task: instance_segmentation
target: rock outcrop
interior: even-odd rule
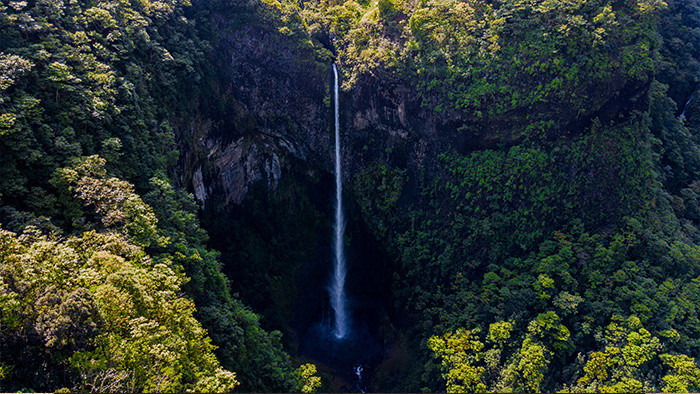
[[[213,93],[218,108],[203,108],[200,120],[193,122],[192,140],[188,142],[184,180],[203,206],[214,193],[223,193],[225,204],[241,204],[252,184],[262,180],[268,188],[275,190],[289,156],[309,161],[324,168],[330,168],[330,146],[332,139],[329,130],[328,103],[323,101],[328,95],[328,66],[315,60],[313,51],[308,48],[300,53],[295,41],[262,27],[248,26],[232,31],[226,21],[214,18],[215,25],[223,32],[214,51],[221,90]]]

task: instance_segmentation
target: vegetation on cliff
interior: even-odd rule
[[[134,193],[131,185],[115,178],[106,178],[101,159],[93,155],[75,167],[61,170],[58,175],[82,201],[92,206],[105,231],[90,231],[62,240],[44,235],[36,227],[28,226],[20,236],[2,229],[2,336],[3,374],[10,390],[22,388],[64,387],[93,391],[228,391],[238,385],[234,373],[222,369],[213,353],[214,347],[194,315],[194,303],[180,295],[185,279],[181,269],[162,253],[155,258],[143,251],[153,243],[165,246],[171,240],[158,236],[155,217],[151,209]]]
[[[149,2],[107,1],[13,1],[0,4],[0,197],[3,249],[0,255],[0,386],[5,391],[70,389],[124,391],[227,391],[239,385],[242,390],[279,391],[299,389],[309,381],[294,374],[289,356],[282,351],[280,333],[261,330],[258,316],[233,296],[226,277],[221,273],[217,253],[207,247],[208,236],[198,223],[195,201],[183,190],[172,186],[179,175],[178,124],[189,116],[207,86],[209,45],[205,20],[197,17],[188,1]]]
[[[193,175],[190,159],[208,157],[195,126],[201,116],[218,125],[216,138],[227,140],[229,131],[255,138],[262,123],[305,129],[271,107],[278,89],[257,98],[261,108],[250,108],[226,78],[231,69],[254,79],[264,73],[272,83],[289,68],[313,73],[333,61],[340,63],[345,93],[380,86],[383,103],[397,107],[371,108],[375,113],[415,109],[399,127],[370,124],[376,144],[352,155],[351,190],[361,221],[392,258],[393,328],[405,335],[409,355],[402,376],[382,391],[700,391],[700,114],[699,98],[700,6],[697,0],[484,0],[310,0],[178,1],[5,1],[0,6],[0,384],[3,391],[55,389],[153,391],[312,391],[320,386],[313,364],[294,369],[286,349],[298,348],[291,329],[300,265],[318,258],[324,220],[317,193],[322,182],[317,161],[302,154],[288,160],[274,192],[261,183],[251,188],[242,206],[226,207],[225,196],[211,197],[203,217],[214,240],[199,225],[197,205],[181,183]],[[252,54],[251,64],[276,57],[264,67],[241,70],[250,64],[229,64]],[[396,151],[379,140],[390,134],[402,136]],[[345,105],[352,111],[376,104],[372,99]],[[245,301],[264,314],[266,331]],[[394,92],[409,92],[413,107]]]
[[[410,382],[405,389],[472,391],[606,390],[623,391],[696,389],[698,346],[696,329],[699,267],[698,221],[694,211],[698,174],[698,113],[679,114],[698,86],[698,32],[682,25],[698,19],[698,3],[630,2],[504,1],[478,2],[425,1],[364,3],[347,2],[320,13],[326,3],[320,2],[314,14],[335,34],[340,58],[347,66],[347,88],[364,78],[390,78],[394,84],[408,84],[437,116],[463,124],[457,131],[476,139],[496,141],[484,147],[445,146],[434,161],[412,168],[405,157],[388,156],[355,175],[355,195],[372,229],[400,263],[393,288],[399,308],[412,316],[410,330],[430,350],[437,360],[428,362],[421,382]],[[508,339],[485,347],[482,335],[495,324],[508,325]],[[633,354],[616,360],[612,345],[647,356],[630,364]],[[679,360],[688,360],[688,377],[677,377]],[[550,335],[536,327],[550,324]],[[659,23],[675,27],[660,30]]]

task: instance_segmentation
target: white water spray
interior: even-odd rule
[[[362,387],[363,379],[362,375],[363,371],[363,369],[362,365],[357,365],[354,369],[356,375],[358,380],[357,383],[357,387],[360,393],[365,393],[364,389]]]
[[[691,95],[689,99],[686,102],[683,109],[682,114],[681,112],[680,116],[685,116],[685,113],[688,106],[692,101],[695,97],[695,95]]]
[[[345,227],[345,221],[342,208],[342,182],[341,169],[340,146],[339,105],[339,82],[337,66],[333,63],[334,81],[335,117],[335,170],[336,192],[335,218],[334,229],[334,269],[329,291],[331,307],[334,311],[334,333],[337,339],[342,339],[347,333],[349,320],[347,312],[346,299],[344,289],[346,273],[343,239]]]

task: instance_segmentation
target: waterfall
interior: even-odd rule
[[[335,137],[335,170],[336,192],[335,211],[334,234],[334,268],[329,291],[331,306],[334,312],[334,333],[337,339],[341,339],[347,334],[349,322],[344,289],[346,273],[343,239],[345,227],[345,221],[342,208],[342,188],[340,138],[339,113],[339,82],[337,66],[333,63],[334,81]]]

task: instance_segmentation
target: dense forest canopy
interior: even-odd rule
[[[203,0],[194,2],[175,0],[3,0],[0,4],[0,391],[291,391],[338,390],[331,367],[314,365],[300,353],[300,307],[309,261],[322,260],[330,202],[320,202],[332,140],[319,129],[331,125],[330,64],[338,63],[341,74],[345,177],[352,238],[364,230],[386,257],[387,305],[379,330],[389,351],[373,370],[371,387],[380,391],[677,392],[700,391],[700,4],[697,0]],[[237,160],[245,163],[245,182],[225,171]]]
[[[279,333],[262,331],[258,317],[233,296],[217,262],[217,253],[206,246],[207,235],[198,222],[195,202],[182,188],[174,187],[178,154],[174,124],[189,115],[207,65],[206,29],[198,30],[189,2],[70,1],[4,2],[0,9],[1,94],[0,217],[3,234],[1,287],[0,362],[3,391],[73,389],[103,391],[227,391],[239,385],[244,390],[274,391],[296,390],[299,383],[291,363],[279,344]]]

